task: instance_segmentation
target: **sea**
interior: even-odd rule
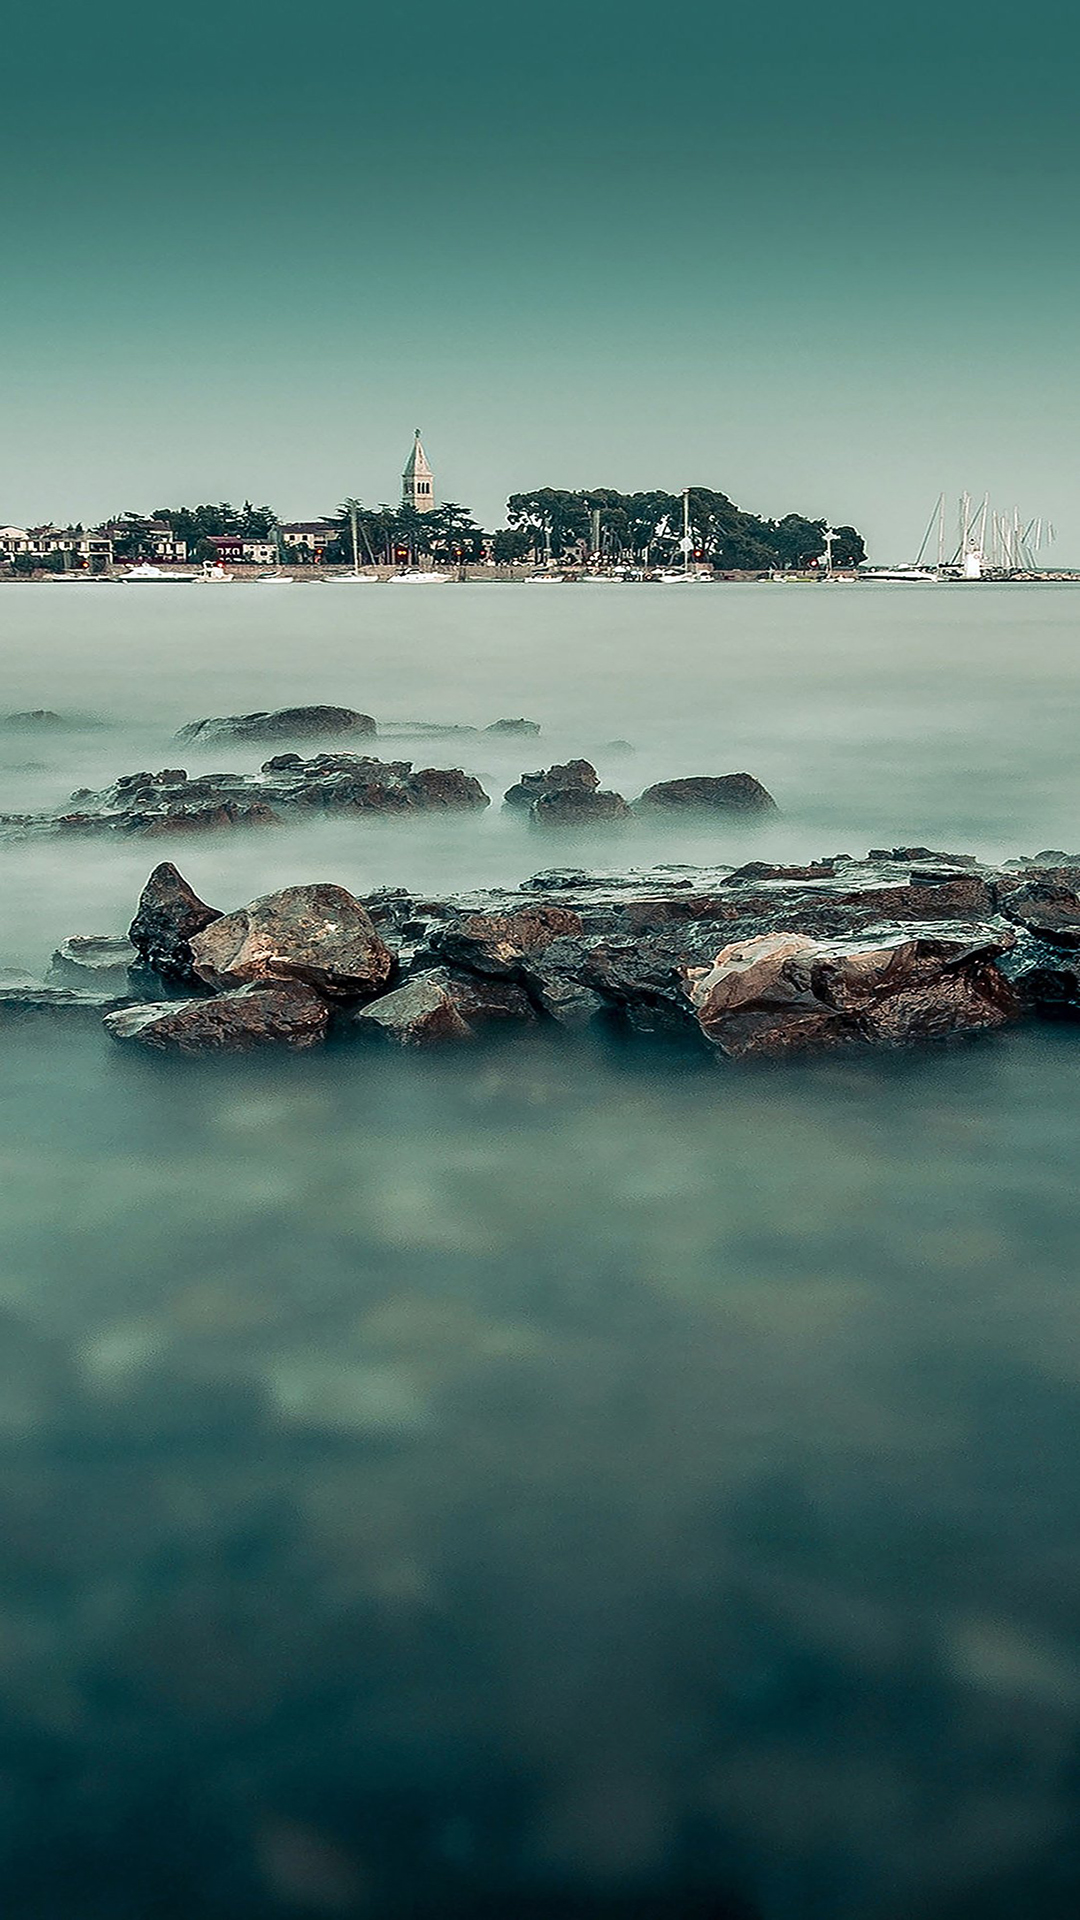
[[[911,1053],[733,1067],[661,1043],[551,1037],[416,1056],[356,1050],[199,1063],[131,1056],[90,1026],[34,1021],[0,1031],[0,1864],[10,1920],[562,1920],[1064,1920],[1080,1911],[1080,1025],[1027,1027]],[[0,587],[0,714],[49,708],[57,724],[0,729],[0,813],[33,813],[140,769],[255,770],[269,748],[178,745],[177,729],[202,717],[322,701],[370,712],[388,735],[371,752],[475,773],[494,802],[482,816],[336,821],[163,840],[0,837],[0,967],[40,975],[67,935],[122,933],[154,862],[171,857],[202,896],[223,910],[293,881],[448,892],[518,884],[556,866],[608,873],[924,846],[997,860],[1080,848],[1080,589],[1066,585],[726,585],[150,586],[52,583]],[[771,790],[780,812],[754,826],[656,820],[550,837],[498,801],[519,774],[577,756],[629,800],[659,778],[746,770]],[[484,731],[518,716],[540,723],[538,739]]]

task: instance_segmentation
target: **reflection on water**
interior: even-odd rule
[[[745,1074],[659,1052],[536,1045],[429,1060],[356,1054],[176,1069],[104,1051],[96,1034],[5,1033],[0,1101],[3,1416],[0,1428],[0,1814],[8,1911],[49,1920],[282,1920],[307,1915],[742,1914],[765,1920],[1074,1913],[1080,1681],[1080,1385],[1074,1121],[1079,1038],[1066,1027],[893,1062],[849,1059]]]

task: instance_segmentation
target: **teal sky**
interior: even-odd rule
[[[394,498],[414,425],[421,424],[439,490],[497,524],[507,491],[532,485],[717,485],[757,512],[803,511],[861,525],[878,557],[899,557],[918,540],[939,489],[969,490],[1056,520],[1060,561],[1080,561],[1076,82],[1080,20],[1062,4],[855,5],[609,4],[512,8],[487,0],[294,10],[273,0],[152,11],[123,0],[94,9],[60,0],[42,17],[25,10],[6,30],[0,152],[5,190],[0,521],[81,518],[168,501],[254,497],[290,515],[327,512],[350,490],[369,502]]]

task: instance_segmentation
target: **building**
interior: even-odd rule
[[[53,556],[60,555],[64,570],[101,570],[112,566],[113,554],[112,539],[103,531],[87,532],[80,528],[57,529],[51,525],[32,529],[9,527],[0,529],[0,556],[8,563],[19,557],[28,557],[43,566]]]
[[[420,428],[415,429],[414,445],[402,477],[402,504],[406,507],[411,507],[420,513],[430,512],[434,506],[433,472],[427,460],[421,441]]]
[[[282,523],[279,530],[284,548],[300,552],[314,561],[321,560],[326,548],[339,537],[340,530],[336,523],[323,520],[314,522]]]

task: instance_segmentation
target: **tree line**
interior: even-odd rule
[[[578,564],[594,555],[605,563],[647,567],[671,565],[683,555],[683,495],[657,490],[623,494],[613,489],[574,490],[542,488],[509,496],[506,525],[492,537],[492,558],[501,563],[550,561]],[[347,500],[323,519],[327,540],[318,553],[324,564],[353,564],[353,522],[360,564],[393,564],[427,558],[445,566],[476,561],[483,556],[487,537],[464,505],[447,501],[422,514],[410,505],[367,507],[358,500]],[[818,563],[826,552],[827,521],[794,513],[768,520],[738,508],[725,494],[705,487],[689,488],[689,523],[693,559],[724,571],[802,570]],[[211,539],[224,535],[274,542],[284,563],[301,564],[313,558],[309,545],[292,543],[274,508],[245,501],[241,508],[228,504],[156,508],[151,520],[168,524],[196,560],[212,556]],[[133,513],[121,516],[113,547],[118,559],[140,559],[150,553],[149,521]],[[865,545],[857,529],[845,525],[833,530],[833,564],[851,568],[865,559]]]

